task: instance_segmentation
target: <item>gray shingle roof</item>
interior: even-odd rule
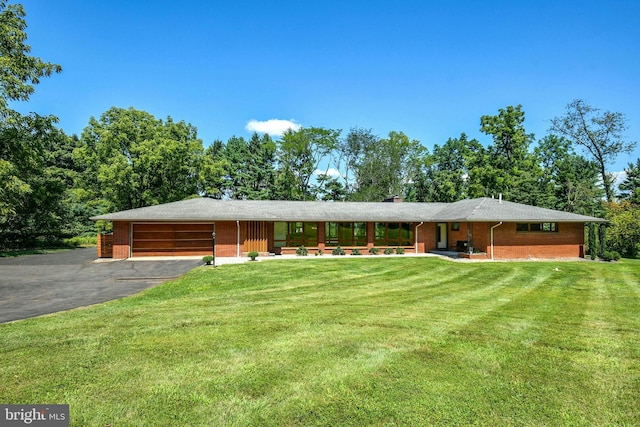
[[[353,202],[291,201],[219,200],[204,197],[123,211],[92,217],[91,220],[132,221],[179,221],[183,222],[202,221],[259,221],[360,222],[483,222],[487,221],[522,222],[605,222],[603,219],[547,209],[489,198],[468,199],[452,203],[421,203]]]

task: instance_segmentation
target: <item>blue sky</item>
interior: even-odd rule
[[[577,98],[603,110],[620,111],[628,116],[627,140],[640,141],[640,0],[574,1],[559,0],[517,1],[344,1],[163,1],[21,0],[27,12],[29,40],[34,55],[62,65],[64,72],[42,81],[28,103],[13,104],[21,111],[57,115],[65,132],[80,134],[91,116],[97,117],[112,106],[141,109],[163,119],[167,116],[193,124],[206,147],[215,139],[251,135],[246,129],[248,121],[289,120],[302,125],[342,129],[345,135],[350,127],[370,128],[381,137],[396,129],[430,148],[464,132],[488,145],[491,139],[479,132],[480,115],[495,115],[501,107],[522,104],[526,115],[525,128],[539,139],[546,135],[550,119],[564,113],[566,104]],[[640,147],[633,154],[621,156],[611,170],[620,170],[640,157]]]

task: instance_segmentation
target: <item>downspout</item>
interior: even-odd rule
[[[491,255],[491,260],[494,260],[494,229],[502,225],[503,223],[501,220],[499,223],[491,227],[490,234]]]
[[[416,226],[415,229],[415,252],[417,255],[418,251],[418,228],[424,224],[424,222],[422,222]]]
[[[240,229],[239,220],[236,221],[237,225],[237,258],[240,258]]]

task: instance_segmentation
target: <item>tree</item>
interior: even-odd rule
[[[215,140],[205,151],[199,180],[201,185],[200,192],[207,196],[220,199],[224,194],[228,164],[224,156],[224,145],[221,140]]]
[[[336,164],[337,168],[341,173],[345,193],[345,197],[349,198],[356,190],[355,185],[355,176],[358,165],[362,162],[362,156],[372,147],[379,141],[379,138],[373,134],[371,129],[357,128],[351,128],[346,137],[340,140],[336,152]]]
[[[351,200],[362,201],[381,201],[390,196],[397,195],[405,197],[411,193],[420,169],[424,163],[424,157],[428,150],[416,140],[410,140],[408,136],[401,132],[391,131],[386,139],[372,140],[362,147],[362,153],[355,168],[356,182],[356,192],[351,196]]]
[[[261,137],[256,133],[254,133],[248,143],[248,153],[246,169],[246,181],[243,190],[249,200],[263,200],[270,199],[274,190],[275,174],[275,159],[276,145],[269,135],[265,134]]]
[[[607,165],[611,164],[619,154],[631,152],[637,143],[623,140],[623,133],[627,128],[625,115],[619,112],[612,112],[608,111],[602,112],[598,109],[590,106],[580,99],[576,99],[566,106],[566,115],[552,118],[550,130],[569,139],[572,143],[583,148],[598,165],[600,177],[603,183],[607,202],[611,202],[614,196],[613,187],[613,179],[607,172]]]
[[[0,0],[0,93],[0,183],[0,235],[7,232],[24,237],[28,233],[34,235],[41,231],[33,221],[56,217],[56,213],[39,210],[40,217],[31,216],[29,207],[44,208],[40,195],[51,192],[50,202],[57,210],[57,198],[59,182],[56,178],[47,174],[44,159],[46,141],[54,131],[53,124],[57,120],[52,116],[41,116],[35,113],[23,116],[9,107],[10,101],[27,101],[42,77],[46,77],[61,71],[60,65],[42,61],[41,59],[30,55],[31,47],[25,43],[27,39],[24,7],[18,4],[8,5],[5,0]],[[1,243],[7,244],[6,234]]]
[[[423,178],[419,180],[419,193],[418,200],[436,202],[454,202],[468,197],[469,191],[469,176],[470,168],[476,155],[484,149],[476,139],[468,140],[466,134],[462,133],[459,138],[449,138],[443,146],[434,145],[433,152],[428,156],[426,172]]]
[[[69,161],[72,139],[67,137],[62,131],[53,126],[50,119],[38,116],[20,123],[9,125],[5,122],[0,122],[0,143],[10,139],[12,143],[34,148],[34,155],[28,158],[14,159],[12,163],[21,176],[21,181],[29,190],[12,200],[4,200],[11,204],[11,210],[0,214],[0,247],[33,247],[37,239],[44,238],[52,243],[70,232],[67,226],[71,214],[64,202],[69,188],[73,185],[74,179],[73,165]]]
[[[197,130],[192,126],[183,122],[174,122],[170,117],[164,122],[143,111],[112,107],[97,120],[92,117],[83,132],[81,138],[82,146],[75,151],[76,159],[86,167],[82,177],[82,186],[87,192],[87,197],[104,200],[107,210],[123,210],[180,200],[198,193],[202,185],[199,181],[203,154],[202,142],[197,137]]]
[[[502,194],[511,201],[538,205],[543,192],[539,190],[542,173],[538,166],[535,158],[529,151],[529,146],[534,138],[532,134],[526,133],[524,126],[525,114],[522,110],[522,105],[514,106],[509,106],[505,109],[499,109],[499,114],[495,116],[481,116],[481,131],[493,137],[493,143],[484,151],[480,151],[475,158],[469,174],[470,180],[470,192],[472,197],[487,196],[496,196]]]
[[[607,212],[606,217],[610,222],[606,232],[607,246],[610,250],[614,250],[627,257],[637,257],[640,253],[640,206],[633,204],[625,200],[619,203],[612,202],[606,204],[606,208]]]
[[[540,141],[534,151],[539,160],[539,164],[543,172],[543,178],[541,185],[547,195],[547,204],[541,206],[569,212],[587,215],[596,215],[601,211],[600,202],[604,192],[598,182],[598,172],[596,163],[575,153],[570,141],[552,134],[547,136]]]
[[[19,114],[9,108],[9,101],[27,101],[42,77],[47,77],[54,73],[63,71],[60,65],[42,61],[40,58],[29,55],[32,47],[26,44],[27,36],[26,30],[27,26],[25,19],[26,14],[22,5],[18,4],[8,5],[6,0],[0,0],[0,60],[2,64],[0,68],[0,117],[6,120],[11,116],[15,119],[20,120]]]
[[[316,127],[302,128],[296,131],[289,129],[283,135],[278,148],[278,168],[276,180],[275,197],[282,200],[314,200],[321,191],[326,181],[328,169],[331,162],[331,158],[338,145],[338,141],[341,131]],[[324,161],[327,165],[325,173],[319,175],[318,186],[311,186],[311,179]]]
[[[640,207],[640,158],[638,158],[635,165],[631,162],[625,170],[626,176],[624,180],[619,186],[620,192],[619,196],[622,200],[626,200],[635,205]]]

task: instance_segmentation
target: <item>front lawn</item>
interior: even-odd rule
[[[430,258],[311,259],[252,263],[197,269],[179,279],[130,298],[50,316],[0,325],[0,403],[69,403],[72,426],[305,425],[640,425],[640,261],[626,260],[619,263],[570,262],[456,263]]]

